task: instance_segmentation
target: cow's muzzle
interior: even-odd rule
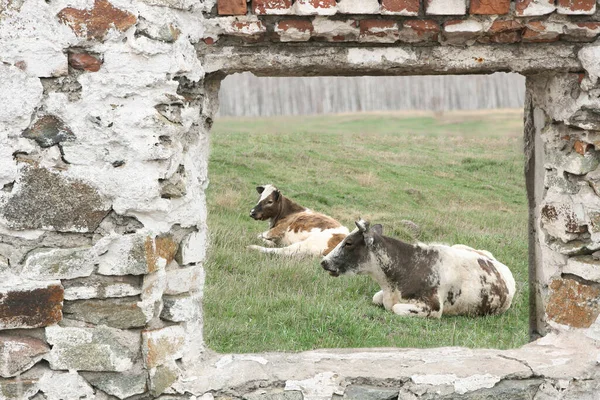
[[[322,268],[326,270],[332,276],[337,277],[340,275],[338,270],[329,263],[328,260],[324,259],[321,262],[321,264]]]
[[[256,220],[260,219],[259,218],[259,216],[255,210],[256,209],[252,209],[250,212],[250,217]]]

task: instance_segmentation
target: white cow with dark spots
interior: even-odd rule
[[[495,259],[491,253],[461,245],[450,246],[438,244],[410,244],[382,235],[382,225],[371,226],[367,221],[361,220],[356,222],[357,228],[344,239],[336,248],[323,258],[321,266],[333,276],[351,273],[370,275],[380,285],[381,290],[374,295],[373,302],[399,315],[440,318],[442,314],[453,315],[482,315],[503,313],[510,307],[515,291],[515,281],[509,268]]]
[[[248,247],[262,252],[290,256],[314,255],[319,256],[328,254],[350,231],[334,219],[323,214],[312,211],[283,196],[280,191],[274,185],[266,185],[255,188],[260,196],[257,204],[250,212],[250,216],[256,220],[270,220],[270,229],[262,233],[258,237],[263,240],[268,247],[252,245]]]

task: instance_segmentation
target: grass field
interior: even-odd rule
[[[498,110],[483,112],[455,112],[436,117],[426,113],[377,113],[306,117],[242,118],[221,118],[215,122],[212,133],[208,201],[211,238],[204,303],[206,341],[211,349],[221,352],[297,351],[318,348],[349,347],[422,347],[455,346],[508,348],[519,346],[527,342],[528,310],[527,275],[527,207],[524,182],[522,147],[522,115],[520,111]],[[319,259],[285,259],[245,249],[248,244],[260,244],[256,235],[268,228],[268,223],[251,220],[248,213],[257,201],[256,185],[274,183],[287,196],[307,207],[333,216],[351,229],[359,216],[384,225],[385,234],[409,241],[459,243],[491,251],[500,260],[511,268],[517,282],[517,292],[511,308],[504,315],[485,317],[444,317],[438,320],[399,317],[372,304],[370,300],[379,287],[368,276],[330,277],[319,265]],[[420,229],[414,230],[402,220],[413,221]]]

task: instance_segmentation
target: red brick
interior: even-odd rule
[[[403,28],[400,33],[400,40],[404,42],[415,43],[413,42],[437,41],[440,33],[440,26],[436,21],[430,20],[408,20],[403,23]]]
[[[286,31],[290,29],[295,29],[302,32],[312,32],[314,29],[311,21],[307,20],[282,20],[277,23],[277,28],[283,31]]]
[[[471,0],[469,14],[493,15],[497,15],[508,14],[510,10],[510,0]]]
[[[523,25],[519,22],[515,20],[498,20],[493,22],[493,23],[488,30],[488,33],[494,34],[498,33],[509,32],[515,31],[523,29]]]
[[[382,0],[381,5],[381,14],[390,14],[409,15],[414,16],[418,15],[419,10],[420,2],[419,0]]]
[[[245,15],[247,12],[247,5],[246,0],[218,0],[217,7],[219,15]]]
[[[366,19],[359,22],[360,32],[359,41],[372,42],[380,42],[393,43],[399,38],[399,31],[397,23],[392,20]]]
[[[559,32],[547,31],[545,24],[541,21],[533,21],[526,24],[522,37],[523,41],[528,42],[553,42],[559,40]]]
[[[68,59],[69,64],[73,69],[83,70],[91,72],[97,72],[100,68],[102,64],[102,61],[95,57],[86,53],[70,53]]]
[[[594,13],[596,9],[596,0],[557,0],[557,9],[558,13],[563,14],[585,14],[590,15]]]
[[[487,32],[487,36],[479,39],[479,43],[502,43],[504,44],[521,42],[521,33],[524,28],[520,22],[515,20],[496,20],[490,27]]]
[[[590,285],[580,283],[573,279],[554,279],[549,286],[549,298],[546,310],[548,318],[561,324],[568,325],[577,328],[588,328],[597,318],[600,313],[600,288]]]
[[[334,15],[337,11],[337,4],[336,0],[296,0],[293,7],[293,12],[299,15]]]
[[[61,22],[71,27],[77,36],[84,37],[91,39],[102,40],[111,27],[120,31],[124,31],[136,24],[137,18],[132,14],[126,11],[116,8],[106,0],[95,0],[93,8],[81,10],[69,7],[61,10],[57,15]]]
[[[515,12],[517,16],[534,16],[545,15],[551,13],[555,10],[554,0],[515,0]]]
[[[225,26],[225,33],[229,35],[238,36],[250,39],[257,39],[261,37],[266,31],[266,27],[261,21],[257,20],[249,20],[246,19],[242,20],[237,20],[232,22],[230,26]]]
[[[283,14],[287,13],[290,9],[292,5],[292,0],[252,0],[252,9],[254,13],[259,15],[270,14]]]
[[[593,145],[588,143],[587,143],[577,140],[574,144],[574,150],[581,155],[584,155],[589,149],[593,148]]]
[[[45,285],[41,282],[36,284],[15,285],[7,289],[0,288],[0,330],[4,329],[25,328],[33,328],[42,327],[55,324],[62,320],[62,305],[64,294],[63,287],[59,284],[53,284]]]
[[[298,41],[305,41],[309,40],[314,30],[314,28],[311,21],[298,19],[288,19],[279,21],[275,26],[275,32],[280,40],[285,42]]]

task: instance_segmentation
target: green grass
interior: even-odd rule
[[[524,183],[522,147],[522,115],[514,110],[464,113],[449,113],[437,118],[425,113],[379,113],[305,117],[245,118],[221,118],[213,126],[209,170],[211,183],[208,190],[209,226],[211,237],[204,303],[206,341],[211,349],[222,352],[296,351],[330,347],[423,347],[456,346],[506,348],[517,347],[527,342],[528,312],[527,274],[527,207]],[[319,259],[286,259],[247,250],[248,244],[260,244],[256,235],[268,228],[268,223],[254,221],[247,215],[257,200],[256,185],[274,183],[284,194],[305,206],[332,216],[351,229],[359,216],[384,225],[384,233],[408,241],[459,243],[490,251],[513,270],[517,284],[517,292],[511,307],[505,315],[484,317],[444,317],[440,320],[399,317],[372,304],[370,300],[379,287],[368,276],[330,277],[319,265]],[[414,233],[401,220],[411,220],[419,226],[420,232]]]

